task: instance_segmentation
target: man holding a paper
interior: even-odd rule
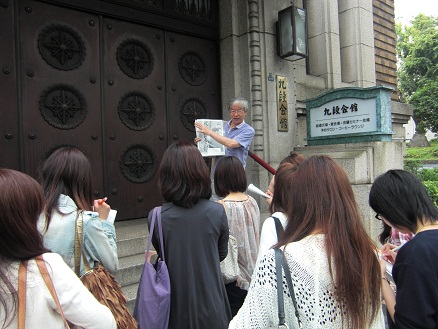
[[[226,153],[227,156],[235,156],[242,162],[244,169],[246,166],[246,160],[251,143],[255,133],[254,129],[249,124],[245,123],[244,119],[248,113],[248,107],[249,109],[248,101],[240,97],[236,97],[231,99],[228,105],[228,109],[230,116],[230,120],[224,123],[224,127],[225,135],[223,136],[217,133],[199,122],[195,122],[195,127],[197,131],[212,138],[217,142],[223,145],[227,148]],[[201,139],[199,138],[195,138],[195,143],[198,143]]]

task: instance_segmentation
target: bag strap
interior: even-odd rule
[[[81,255],[82,253],[82,261],[84,266],[85,272],[88,272],[92,270],[88,262],[84,251],[82,247],[83,235],[83,212],[79,210],[77,216],[76,220],[75,239],[75,272],[78,277],[80,276],[80,271]]]
[[[293,286],[290,270],[283,252],[279,249],[275,247],[275,260],[277,275],[277,294],[280,298],[279,294],[278,290],[279,286],[279,282],[283,283],[283,278],[278,279],[280,274],[280,277],[282,272],[281,270],[281,266],[279,266],[278,262],[282,262],[284,273],[289,291],[295,311],[295,315],[298,321],[298,326],[302,329],[303,325],[300,318],[300,314],[298,312],[297,301],[295,297],[294,284]],[[280,288],[281,294],[281,300],[283,311],[284,313],[283,291],[283,287]],[[280,322],[280,305],[279,308],[279,312],[278,316]],[[278,266],[280,268],[278,271]],[[278,301],[280,304],[280,299]]]
[[[284,298],[283,300],[282,273],[282,251],[279,249],[275,248],[275,260],[276,266],[277,286],[277,290],[278,312],[278,320],[279,318],[278,327],[280,328],[285,325]]]
[[[36,257],[36,262],[38,266],[40,272],[49,291],[57,306],[57,308],[59,312],[63,319],[66,328],[68,329],[70,328],[62,310],[58,297],[51,278],[47,269],[47,267],[41,255]]]
[[[80,254],[81,246],[79,238],[78,227],[78,222],[79,212],[78,210],[75,226],[75,241],[74,246],[75,272],[78,277],[80,276]]]
[[[153,210],[148,241],[146,252],[146,254],[148,254],[150,250],[152,238],[155,226],[155,221],[157,221],[159,234],[160,245],[161,251],[160,249],[162,259],[165,263],[164,249],[163,236],[162,230],[161,213],[161,206],[159,207],[155,207]]]
[[[27,275],[27,261],[22,261],[19,266],[18,279],[18,329],[24,329],[25,327],[26,304],[26,297]]]
[[[278,218],[274,216],[270,216],[274,219],[276,230],[277,236],[277,240],[278,242],[280,238],[284,232],[283,226],[282,225],[279,219],[280,218]]]
[[[18,329],[25,329],[26,303],[27,267],[28,261],[24,261],[19,264],[18,285]],[[41,275],[49,291],[57,306],[59,312],[63,319],[66,328],[69,329],[70,328],[62,310],[58,297],[54,288],[52,280],[48,272],[46,264],[41,255],[36,257],[36,262],[39,269]]]

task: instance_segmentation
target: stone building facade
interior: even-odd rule
[[[412,112],[412,107],[399,102],[397,96],[394,6],[393,0],[327,0],[294,1],[293,5],[307,9],[308,31],[308,58],[295,61],[282,60],[276,53],[276,26],[277,12],[291,5],[290,1],[228,1],[220,1],[220,35],[222,94],[223,102],[233,95],[241,95],[251,100],[250,121],[256,132],[252,148],[254,152],[274,167],[293,149],[307,156],[314,154],[328,154],[337,159],[345,168],[349,176],[364,216],[364,222],[368,231],[376,241],[381,224],[376,222],[367,203],[369,189],[376,176],[391,168],[403,168],[403,157],[405,153],[404,126]],[[318,146],[307,146],[306,101],[328,91],[348,87],[364,87],[385,86],[391,87],[392,129],[394,133],[391,142],[356,143]],[[278,131],[276,83],[274,78],[278,75],[288,78],[288,132]],[[269,182],[270,174],[253,161],[248,167],[249,181],[257,184],[263,189]],[[265,205],[261,201],[262,211],[266,211]]]

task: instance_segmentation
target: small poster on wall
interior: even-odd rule
[[[196,131],[196,137],[201,138],[197,145],[199,150],[204,157],[208,157],[221,156],[225,155],[225,150],[226,152],[225,146],[221,144],[216,141],[211,137]],[[197,119],[196,122],[199,122],[215,132],[223,136],[224,134],[224,121],[215,119]]]

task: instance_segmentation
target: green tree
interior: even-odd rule
[[[397,72],[398,82],[398,87],[401,101],[405,102],[412,105],[414,109],[414,119],[418,132],[423,133],[428,129],[435,132],[438,132],[438,18],[436,17],[420,14],[411,21],[411,25],[406,25],[396,24],[397,42],[396,48],[399,64]]]

